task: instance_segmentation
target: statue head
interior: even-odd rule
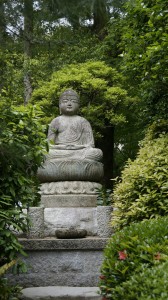
[[[64,115],[76,115],[79,109],[79,96],[76,92],[71,89],[67,89],[69,90],[65,90],[61,95],[59,99],[59,103],[60,113]]]

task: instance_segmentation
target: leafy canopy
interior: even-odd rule
[[[53,73],[51,80],[34,91],[32,98],[32,103],[38,103],[47,117],[45,121],[50,121],[58,112],[58,99],[60,95],[65,89],[70,88],[74,89],[80,94],[81,102],[81,114],[83,115],[91,122],[97,137],[101,137],[103,129],[110,124],[114,126],[126,122],[126,119],[124,115],[124,110],[129,104],[135,100],[128,98],[126,90],[122,86],[122,77],[116,70],[108,66],[104,62],[98,61],[89,61],[89,62],[78,64],[72,64],[65,67],[59,71]]]
[[[167,119],[168,115],[167,104],[168,86],[167,78],[168,58],[167,54],[168,48],[167,17],[167,11],[168,1],[156,0],[134,0],[132,1],[127,1],[125,6],[126,10],[125,24],[123,27],[122,43],[123,49],[123,70],[131,86],[136,88],[135,89],[136,94],[140,96],[143,101],[141,110],[144,119],[146,115],[146,122],[156,120],[160,118]]]

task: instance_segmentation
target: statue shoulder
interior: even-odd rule
[[[89,121],[83,117],[80,117],[80,120],[83,126],[88,128],[89,126],[91,129],[91,125]]]
[[[79,116],[77,116],[81,123],[82,122],[84,124],[90,124],[88,120],[83,117]]]
[[[60,121],[61,116],[59,116],[55,118],[51,121],[50,126],[53,127],[59,123]]]

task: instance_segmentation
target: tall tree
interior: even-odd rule
[[[0,0],[0,53],[0,60],[1,64],[0,73],[1,81],[0,86],[0,90],[1,92],[4,84],[4,70],[6,66],[6,64],[4,58],[2,54],[2,50],[3,51],[5,47],[6,33],[6,24],[4,10],[4,1]]]
[[[2,46],[4,43],[6,36],[7,32],[6,34],[6,23],[4,9],[4,1],[2,0],[0,0],[0,45]]]
[[[64,0],[55,0],[47,2],[42,0],[38,3],[40,3],[42,10],[45,11],[45,16],[47,20],[54,21],[63,18],[71,25],[73,29],[78,29],[84,26],[89,28],[97,32],[101,31],[106,25],[108,20],[110,19],[110,9],[113,4],[113,0],[70,0],[72,1]]]
[[[109,6],[107,1],[101,0],[94,0],[93,3],[93,29],[97,32],[99,32],[104,29],[108,22],[110,17],[109,10]]]
[[[125,25],[123,29],[123,38],[122,40],[124,49],[123,54],[123,69],[125,74],[129,80],[129,84],[133,87],[132,92],[136,92],[142,100],[141,105],[141,118],[144,118],[146,123],[163,118],[167,119],[168,115],[167,103],[168,89],[168,76],[167,78],[168,62],[167,54],[168,48],[168,35],[167,31],[168,21],[168,14],[167,12],[168,0],[163,1],[161,0],[132,0],[127,1],[126,10],[127,12],[125,21]]]
[[[26,105],[31,97],[33,89],[32,88],[31,78],[30,69],[30,62],[32,57],[32,53],[33,33],[33,0],[24,0],[24,9],[23,13],[24,17],[24,104]]]

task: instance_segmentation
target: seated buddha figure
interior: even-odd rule
[[[102,151],[94,147],[94,141],[92,129],[90,123],[84,118],[78,115],[79,107],[79,96],[75,91],[68,89],[61,94],[59,101],[59,107],[61,115],[53,119],[49,127],[48,135],[49,147],[49,152],[46,157],[46,160],[43,167],[44,170],[39,173],[47,171],[49,176],[52,181],[64,180],[88,180],[93,177],[94,173],[99,173],[98,177],[101,177],[102,171],[102,165],[100,162],[102,158]],[[50,176],[49,172],[54,176]],[[87,174],[91,174],[88,177]]]

